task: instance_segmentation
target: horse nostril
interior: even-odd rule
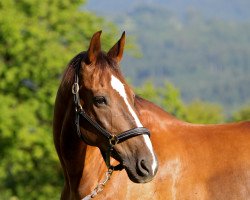
[[[142,159],[143,160],[138,161],[138,167],[137,165],[138,169],[138,174],[141,176],[148,176],[150,171],[148,165],[147,167],[146,161]]]

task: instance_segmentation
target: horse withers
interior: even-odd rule
[[[157,172],[157,160],[149,137],[150,133],[148,129],[144,128],[139,118],[134,105],[135,101],[135,95],[133,91],[126,83],[120,72],[119,63],[122,57],[125,40],[125,32],[118,42],[106,53],[101,50],[100,36],[101,31],[93,35],[88,50],[77,55],[70,63],[63,77],[56,99],[54,117],[54,142],[63,168],[65,180],[65,184],[61,199],[79,199],[81,196],[78,189],[86,163],[86,151],[87,145],[98,147],[107,166],[110,174],[117,169],[121,170],[125,169],[130,180],[136,183],[145,183],[151,181]],[[119,162],[119,166],[112,166],[110,163],[111,156]],[[96,163],[93,168],[98,167],[98,163]],[[104,162],[100,158],[99,163]]]

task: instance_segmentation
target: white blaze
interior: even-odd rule
[[[133,117],[136,123],[137,127],[143,127],[138,117],[129,103],[127,97],[124,85],[123,84],[119,79],[112,75],[111,76],[111,85],[113,88],[113,89],[117,91],[123,99],[128,108],[129,111]],[[154,154],[153,151],[152,143],[151,142],[148,135],[143,135],[143,137],[145,141],[146,145],[150,151],[152,155],[153,159],[152,168],[154,174],[157,166],[157,164],[156,159]]]

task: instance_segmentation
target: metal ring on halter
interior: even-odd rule
[[[112,136],[109,140],[109,142],[111,146],[115,146],[119,141],[118,137],[116,135],[112,135]]]
[[[77,94],[79,91],[79,84],[75,82],[72,86],[72,92],[73,94]]]

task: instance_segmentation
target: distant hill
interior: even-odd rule
[[[241,0],[233,2],[214,0],[201,1],[195,0],[186,1],[182,0],[176,1],[165,1],[161,0],[155,1],[148,1],[142,5],[142,1],[119,1],[119,5],[113,1],[109,0],[102,8],[102,3],[98,4],[102,11],[108,17],[118,24],[119,28],[126,30],[129,35],[135,36],[139,46],[143,55],[141,59],[126,56],[123,63],[123,70],[127,76],[137,85],[141,84],[146,80],[150,79],[156,84],[163,84],[165,80],[169,80],[181,89],[183,99],[187,102],[195,99],[199,99],[217,103],[223,104],[227,110],[234,109],[245,103],[250,101],[250,12],[246,12],[250,6],[250,2]],[[122,11],[121,7],[128,8]],[[116,11],[114,14],[112,10]]]
[[[200,12],[206,17],[215,18],[235,20],[240,20],[245,21],[250,20],[250,11],[249,13],[250,5],[250,0],[237,0],[233,1],[223,0],[167,0],[124,0],[120,1],[114,0],[102,0],[104,1],[96,0],[88,0],[87,3],[87,9],[94,11],[102,15],[109,16],[127,13],[132,10],[136,7],[143,5],[155,6],[159,6],[167,9],[171,11],[180,16],[184,16],[188,10],[195,10]]]

